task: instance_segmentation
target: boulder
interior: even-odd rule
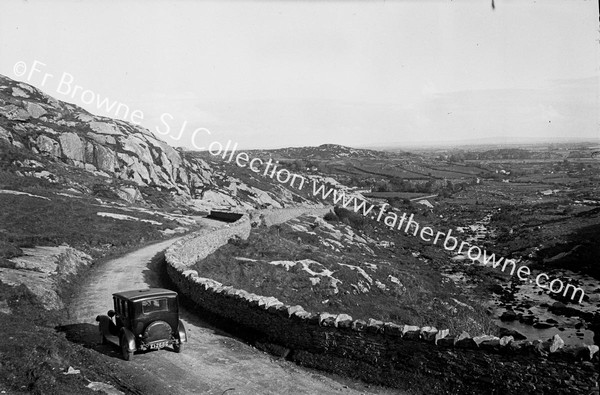
[[[126,201],[130,203],[133,203],[139,201],[143,201],[143,198],[140,192],[137,188],[131,187],[123,187],[125,186],[118,188],[115,192],[121,199]]]
[[[154,159],[153,159],[147,143],[142,140],[139,136],[133,135],[128,136],[120,139],[121,147],[123,150],[128,151],[136,155],[141,162],[148,164],[154,165]]]
[[[386,322],[384,325],[384,333],[387,335],[395,336],[400,337],[402,336],[402,332],[403,326],[397,324],[392,322]]]
[[[31,102],[27,102],[26,105],[26,110],[32,118],[36,118],[36,119],[46,114],[47,114],[47,112],[40,104]]]
[[[296,306],[291,306],[287,308],[288,316],[290,317],[295,313],[299,311],[305,311],[303,307],[299,305],[294,305]]]
[[[552,353],[556,352],[560,349],[565,345],[564,341],[562,340],[558,334],[555,334],[551,340],[550,338],[550,349],[549,347],[550,353]]]
[[[468,333],[464,331],[458,336],[455,341],[455,347],[462,348],[476,348],[477,346],[476,342],[470,337],[469,333]]]
[[[411,325],[404,325],[402,331],[404,340],[405,339],[409,339],[416,340],[420,338],[421,332],[421,328],[417,326]]]
[[[114,172],[117,164],[117,159],[116,154],[112,150],[101,145],[94,145],[94,160],[93,162],[98,169],[112,173]]]
[[[69,159],[80,162],[84,162],[84,143],[76,133],[67,132],[60,135],[59,139],[62,150],[63,156]]]
[[[518,315],[513,311],[511,310],[507,310],[499,317],[501,321],[510,322],[510,321],[514,321],[518,319]]]
[[[427,327],[422,327],[420,331],[421,338],[422,338],[427,341],[435,341],[438,332],[437,328],[429,326],[425,326]]]
[[[123,135],[123,134],[119,129],[117,125],[111,123],[94,121],[89,123],[89,127],[95,132],[100,134],[115,135]]]
[[[42,134],[37,137],[36,142],[39,151],[53,157],[57,158],[61,157],[62,153],[60,145],[57,141]]]
[[[116,140],[113,136],[109,135],[104,135],[93,133],[92,134],[91,132],[87,134],[87,136],[96,142],[103,145],[109,144],[114,145],[116,144]]]
[[[335,322],[337,317],[336,315],[325,312],[323,312],[319,314],[319,325],[322,326],[331,326],[331,327],[335,326]]]
[[[334,322],[336,327],[347,328],[351,327],[352,323],[353,320],[351,316],[347,314],[338,314]]]
[[[482,344],[481,343],[485,342],[498,341],[499,339],[498,337],[489,335],[483,335],[474,337],[473,336],[473,340],[478,346]]]
[[[515,330],[505,328],[501,327],[499,331],[500,333],[500,337],[511,336],[516,340],[525,340],[527,337],[519,332]]]
[[[17,121],[24,121],[28,120],[31,116],[27,111],[20,107],[11,104],[6,106],[0,106],[0,115],[10,120]]]
[[[361,319],[359,319],[352,322],[352,329],[358,331],[362,331],[366,330],[367,326],[367,322]]]

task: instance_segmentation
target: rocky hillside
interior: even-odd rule
[[[143,203],[144,197],[140,192],[140,188],[150,188],[170,193],[174,201],[187,204],[201,210],[236,207],[240,208],[277,207],[303,203],[305,199],[292,198],[291,193],[283,193],[281,186],[268,183],[262,190],[248,185],[242,180],[231,177],[227,169],[215,169],[201,158],[186,155],[157,138],[148,130],[140,126],[119,120],[94,115],[75,105],[60,101],[31,86],[0,75],[0,146],[8,144],[31,153],[41,167],[30,174],[21,170],[21,175],[31,175],[66,184],[72,183],[72,170],[88,172],[91,177],[101,177],[114,194],[127,201]],[[59,175],[43,168],[44,162],[59,165]],[[83,192],[90,192],[88,185],[71,185]],[[19,166],[23,163],[12,163]]]

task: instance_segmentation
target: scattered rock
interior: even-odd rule
[[[514,338],[516,340],[525,340],[527,337],[519,332],[515,330],[505,328],[501,327],[499,331],[500,335],[501,338],[506,336],[510,336]]]
[[[500,316],[500,320],[505,322],[509,322],[514,321],[518,319],[518,315],[513,311],[511,310],[507,310]]]

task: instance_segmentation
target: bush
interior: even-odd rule
[[[337,206],[334,209],[335,214],[339,219],[339,221],[343,222],[357,229],[363,229],[367,222],[366,218],[362,215],[356,213],[350,210]]]
[[[333,212],[329,211],[331,212],[326,213],[324,217],[323,217],[325,221],[335,222],[339,221],[339,217]]]

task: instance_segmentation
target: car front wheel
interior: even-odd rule
[[[133,351],[130,351],[126,340],[123,336],[121,339],[121,345],[122,355],[124,359],[124,360],[129,361],[131,360],[133,355]]]

